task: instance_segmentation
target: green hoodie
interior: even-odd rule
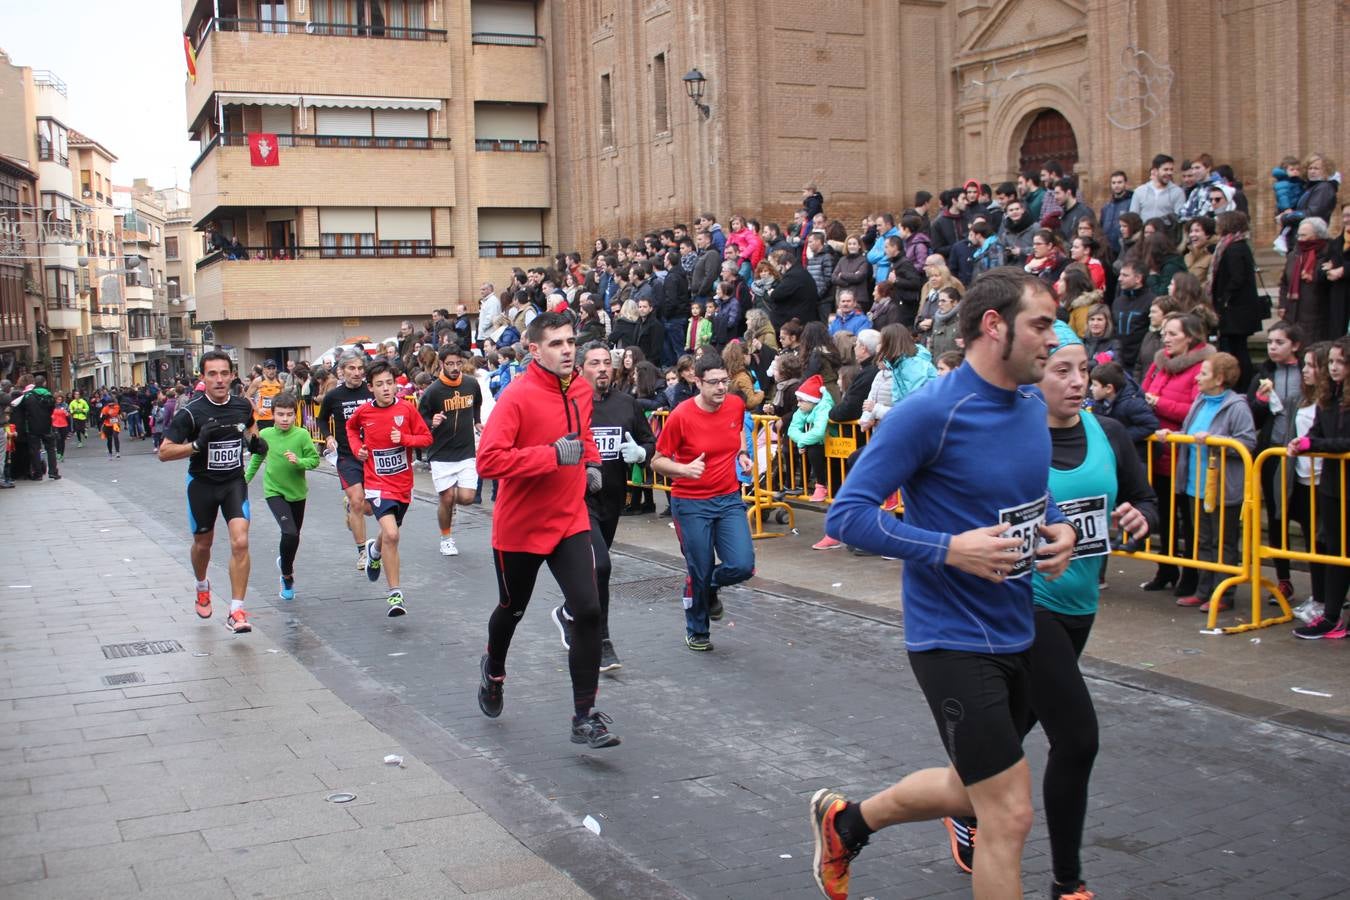
[[[296,424],[284,432],[272,425],[261,430],[258,435],[269,445],[267,455],[252,455],[246,471],[246,480],[250,482],[266,458],[268,462],[264,476],[264,497],[280,496],[289,501],[304,500],[307,496],[306,471],[317,467],[321,459],[311,436],[306,429]],[[285,455],[287,451],[294,453],[299,462],[291,463]]]
[[[78,420],[87,420],[90,409],[88,402],[83,398],[77,398],[70,401],[69,408],[72,418]]]

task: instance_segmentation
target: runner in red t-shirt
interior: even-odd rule
[[[706,354],[694,366],[700,392],[692,401],[678,405],[670,414],[657,442],[652,470],[673,479],[671,507],[687,565],[691,588],[684,599],[686,619],[686,645],[693,651],[711,651],[710,620],[720,620],[723,612],[717,589],[742,582],[754,575],[754,551],[737,476],[737,463],[748,470],[753,465],[745,444],[745,405],[738,395],[728,396],[729,378],[724,362],[715,354]]]
[[[397,399],[397,384],[392,366],[387,362],[376,362],[367,368],[367,379],[373,398],[371,402],[360,406],[345,420],[348,442],[354,456],[364,463],[363,480],[366,505],[379,524],[379,536],[366,542],[365,569],[368,579],[375,582],[383,569],[389,586],[388,615],[392,617],[405,615],[404,597],[399,585],[399,529],[412,498],[413,477],[411,448],[426,447],[432,443],[432,435],[414,407]]]

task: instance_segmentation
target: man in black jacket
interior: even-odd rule
[[[647,360],[654,361],[659,358],[665,338],[665,328],[663,323],[655,317],[651,300],[645,297],[637,301],[639,317],[637,324],[637,336],[635,342],[636,346],[641,350]]]
[[[691,298],[688,273],[682,268],[680,251],[672,250],[666,254],[666,276],[662,284],[662,290],[655,313],[665,329],[659,360],[654,356],[648,359],[665,367],[673,366],[683,348]]]
[[[952,246],[965,235],[964,214],[966,203],[966,195],[962,189],[952,188],[941,192],[940,199],[943,209],[941,214],[934,220],[931,227],[932,251],[949,258]]]
[[[712,245],[711,237],[707,231],[700,231],[695,237],[695,245],[697,249],[697,258],[688,284],[692,299],[706,305],[712,299],[722,260],[722,255]]]
[[[793,318],[797,318],[803,324],[817,320],[819,299],[815,284],[806,270],[798,261],[794,252],[780,251],[774,254],[773,261],[779,267],[781,274],[780,280],[767,296],[768,314],[776,331]]]
[[[52,414],[55,404],[53,396],[46,386],[46,377],[40,374],[34,377],[34,386],[20,397],[18,409],[23,420],[23,427],[29,451],[30,478],[38,482],[42,477],[42,453],[45,447],[47,457],[48,475],[51,480],[60,480],[55,438],[52,426]]]
[[[1145,272],[1140,271],[1142,264],[1128,258],[1122,265],[1117,282],[1117,291],[1112,310],[1116,335],[1120,347],[1119,360],[1123,368],[1128,372],[1134,371],[1139,355],[1140,347],[1149,328],[1150,310],[1155,296],[1145,286]],[[1141,370],[1146,370],[1151,360],[1145,360]]]
[[[860,370],[840,399],[829,411],[828,418],[835,422],[845,422],[856,421],[862,416],[864,403],[869,395],[873,383],[878,373],[875,356],[879,347],[881,336],[878,330],[867,328],[858,332],[854,350]]]

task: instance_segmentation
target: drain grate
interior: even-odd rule
[[[101,649],[106,659],[124,658],[181,652],[184,648],[175,640],[160,640],[158,641],[141,641],[129,643],[103,645]]]
[[[644,602],[679,601],[684,589],[685,575],[672,575],[632,581],[611,586],[615,595],[624,599]]]
[[[121,686],[144,683],[145,679],[144,675],[139,672],[127,672],[103,676],[102,681],[108,686]]]

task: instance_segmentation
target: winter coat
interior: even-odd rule
[[[1129,210],[1133,195],[1133,191],[1127,190],[1118,198],[1114,196],[1103,205],[1100,218],[1100,223],[1104,234],[1113,253],[1118,256],[1121,248],[1119,221],[1120,216]]]
[[[830,394],[827,392],[822,394],[821,400],[808,412],[799,408],[793,413],[788,430],[788,437],[799,447],[823,445],[826,437],[829,425],[829,413],[834,403]]]
[[[877,303],[873,304],[869,313],[873,328],[879,331],[889,324],[901,324],[904,312],[892,297],[887,299],[884,305]]]
[[[738,284],[736,294],[720,303],[712,317],[712,345],[720,350],[732,340],[741,337],[745,328],[745,309],[738,295],[748,297],[749,292],[743,284]]]
[[[932,252],[940,254],[949,259],[954,246],[965,234],[963,219],[960,215],[952,215],[944,210],[931,225],[930,234],[932,241]]]
[[[37,387],[28,391],[21,396],[18,403],[19,416],[14,416],[16,423],[21,425],[21,430],[28,435],[36,437],[49,435],[52,431],[52,412],[55,405],[54,397],[46,387]],[[21,416],[22,422],[18,422]]]
[[[861,253],[850,255],[841,255],[836,261],[831,276],[831,281],[836,293],[842,288],[852,289],[859,308],[866,308],[870,303],[871,266],[867,261],[866,255]]]
[[[1213,272],[1212,293],[1213,306],[1218,315],[1218,333],[1247,336],[1261,330],[1266,305],[1259,296],[1256,283],[1256,268],[1251,248],[1246,241],[1234,241],[1223,251]]]
[[[1021,228],[1017,227],[1006,215],[997,233],[997,239],[1003,251],[1002,255],[1006,264],[1022,265],[1031,257],[1033,237],[1036,231],[1035,222],[1028,216],[1024,216]]]
[[[1330,281],[1321,267],[1323,263],[1329,263],[1332,269],[1346,268],[1347,245],[1350,241],[1350,232],[1338,237],[1331,237],[1316,268],[1318,280],[1325,284],[1328,301],[1327,306],[1327,333],[1339,336],[1347,333],[1347,328],[1350,324],[1350,272],[1345,273],[1338,281]]]
[[[931,240],[928,234],[921,231],[915,231],[904,244],[904,254],[918,271],[923,271],[927,257],[933,253]]]
[[[1257,449],[1262,450],[1272,446],[1285,446],[1295,437],[1296,429],[1294,419],[1302,397],[1302,383],[1301,362],[1290,365],[1280,365],[1268,359],[1260,364],[1248,388],[1247,398],[1258,433]],[[1258,386],[1262,379],[1269,379],[1274,386],[1273,393],[1278,394],[1282,411],[1278,414],[1272,412],[1269,394],[1264,401],[1258,397]]]
[[[1281,218],[1281,222],[1284,226],[1296,229],[1299,222],[1308,217],[1317,217],[1330,224],[1335,211],[1339,185],[1338,181],[1328,179],[1308,184],[1294,208]]]
[[[896,275],[892,297],[892,303],[900,308],[900,322],[912,329],[918,311],[920,294],[926,280],[921,271],[914,268],[907,258],[900,255],[894,263]],[[878,327],[874,318],[874,327]]]
[[[642,352],[648,361],[659,361],[665,338],[665,329],[663,323],[657,319],[655,315],[649,315],[645,319],[640,317],[636,324],[634,343]]]
[[[869,396],[879,370],[873,359],[869,358],[860,368],[859,372],[850,384],[840,399],[830,410],[829,417],[834,422],[847,422],[860,419],[863,413],[863,403]]]
[[[1301,178],[1291,178],[1285,169],[1277,166],[1271,170],[1271,175],[1275,182],[1273,186],[1278,211],[1291,210],[1295,208],[1304,192],[1306,182]]]
[[[687,318],[691,300],[689,278],[681,266],[677,265],[667,271],[667,275],[662,283],[662,289],[658,296],[657,315],[663,322]]]
[[[1067,244],[1071,243],[1073,238],[1077,236],[1078,223],[1083,220],[1096,221],[1096,216],[1090,207],[1081,200],[1077,200],[1072,207],[1061,214],[1059,232]]]
[[[755,377],[747,371],[742,371],[731,377],[730,391],[741,396],[745,403],[747,411],[753,414],[757,412],[763,403],[765,395],[763,391],[755,387]]]
[[[977,249],[967,238],[962,237],[951,246],[947,255],[949,269],[964,286],[969,287],[975,277],[975,261],[974,256]]]
[[[1146,331],[1138,345],[1138,354],[1133,364],[1126,369],[1127,373],[1132,375],[1137,381],[1141,381],[1151,362],[1162,348],[1162,338],[1161,331],[1155,330],[1150,327]]]
[[[1296,300],[1292,295],[1293,284],[1300,276],[1298,270],[1301,254],[1295,246],[1291,246],[1280,281],[1280,306],[1285,309],[1284,319],[1301,326],[1310,342],[1330,339],[1340,335],[1331,335],[1327,328],[1329,283],[1320,271],[1325,248],[1319,254],[1319,258],[1314,264],[1314,276],[1312,281],[1299,284],[1299,296]]]
[[[917,346],[915,354],[904,358],[890,368],[890,372],[894,381],[892,388],[892,405],[896,404],[939,376],[932,362],[931,352],[926,347]]]
[[[613,347],[622,348],[638,345],[639,329],[638,322],[620,318],[614,320],[610,338],[610,342]]]
[[[1159,429],[1158,419],[1152,407],[1147,403],[1137,382],[1127,372],[1125,384],[1113,400],[1094,402],[1092,411],[1099,415],[1113,418],[1124,426],[1138,453],[1141,461],[1146,461],[1147,439]]]
[[[1164,296],[1168,294],[1171,281],[1174,275],[1185,270],[1185,260],[1178,254],[1173,254],[1166,257],[1162,262],[1161,269],[1157,274],[1151,273],[1146,276],[1145,283],[1149,290],[1156,296]]]
[[[944,353],[958,349],[956,341],[960,335],[959,314],[959,304],[944,317],[940,312],[935,312],[927,346],[933,358],[939,357]]]
[[[1313,424],[1307,436],[1310,442],[1309,451],[1324,453],[1350,453],[1350,411],[1342,403],[1343,388],[1337,387],[1332,393],[1330,405],[1318,405]],[[1341,465],[1332,460],[1324,464],[1318,483],[1318,494],[1325,497],[1339,498],[1341,491]]]
[[[1251,413],[1243,395],[1227,390],[1215,417],[1205,429],[1208,434],[1217,437],[1228,437],[1240,443],[1250,452],[1254,450],[1256,442],[1256,432]],[[1223,485],[1224,493],[1223,506],[1238,506],[1244,501],[1245,479],[1241,458],[1236,450],[1222,448],[1226,461]],[[1182,493],[1190,477],[1191,447],[1182,445],[1178,457],[1174,488],[1177,493]],[[1206,399],[1197,395],[1182,425],[1181,431],[1188,431],[1197,412]],[[1208,467],[1208,453],[1219,451],[1203,447],[1197,447],[1198,465]]]
[[[1206,283],[1213,258],[1213,252],[1218,241],[1217,237],[1212,237],[1199,247],[1188,246],[1183,258],[1187,271],[1198,279],[1202,285]]]
[[[805,267],[815,285],[818,296],[820,301],[832,300],[833,294],[832,274],[838,257],[831,248],[827,246],[805,262]]]
[[[812,351],[810,355],[804,362],[802,377],[803,382],[809,379],[814,375],[820,375],[824,383],[825,391],[832,399],[837,401],[842,395],[838,385],[838,369],[836,363],[837,357],[826,354],[817,349]]]
[[[879,236],[871,248],[867,251],[866,259],[872,267],[875,283],[887,280],[890,267],[890,263],[885,254],[885,240],[891,236],[899,236],[899,227],[893,227]]]
[[[720,274],[722,259],[722,254],[711,247],[699,255],[689,279],[689,290],[692,298],[700,298],[705,300],[713,296],[716,282]]]
[[[1175,358],[1168,356],[1166,350],[1160,350],[1146,373],[1141,386],[1144,393],[1158,395],[1154,410],[1161,428],[1179,432],[1199,392],[1196,381],[1202,362],[1216,352],[1212,345],[1198,344]],[[1164,466],[1159,471],[1166,473],[1170,464],[1171,445],[1160,444],[1158,463]]]
[[[1073,299],[1068,308],[1069,317],[1068,324],[1080,338],[1085,337],[1087,333],[1087,322],[1089,313],[1092,307],[1103,302],[1103,293],[1099,290],[1086,292]]]
[[[804,324],[818,320],[818,310],[819,296],[811,276],[803,266],[793,264],[767,296],[767,310],[776,331],[795,316]]]
[[[1098,338],[1088,335],[1083,338],[1084,346],[1087,353],[1089,364],[1089,369],[1104,362],[1117,360],[1119,354],[1119,343],[1115,337],[1104,337]]]
[[[740,230],[731,232],[727,237],[727,243],[737,246],[740,251],[740,258],[748,263],[752,270],[765,258],[765,247],[763,241],[755,231],[747,227]]]

